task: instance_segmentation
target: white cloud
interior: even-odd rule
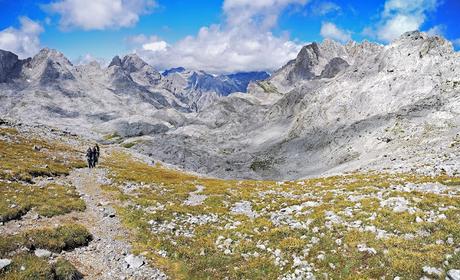
[[[281,10],[283,10],[290,5],[298,5],[303,6],[310,0],[225,0],[223,6],[224,13],[226,14],[228,24],[234,25],[258,24],[261,28],[266,29],[272,28],[276,23]]]
[[[226,73],[240,71],[249,71],[264,70],[271,71],[277,69],[291,59],[295,58],[302,46],[284,37],[277,37],[268,31],[262,32],[254,27],[250,26],[243,30],[236,28],[225,29],[218,25],[212,25],[214,26],[201,28],[196,36],[189,36],[172,45],[158,39],[154,39],[149,43],[144,43],[136,51],[139,55],[145,59],[152,65],[160,69],[164,69],[181,66],[191,69],[208,71],[212,73]]]
[[[438,36],[444,36],[445,30],[446,30],[446,26],[441,24],[440,25],[436,25],[427,30],[426,33],[430,35],[431,36],[437,35]]]
[[[164,41],[155,41],[157,42],[152,42],[143,44],[142,47],[144,50],[156,52],[161,51],[166,51],[168,47],[168,44]]]
[[[313,12],[317,15],[322,16],[324,16],[331,13],[336,13],[341,12],[341,8],[340,6],[333,2],[326,1],[324,2],[319,3],[313,8]]]
[[[88,53],[88,54],[83,55],[78,57],[78,58],[73,61],[72,61],[74,65],[84,65],[88,64],[92,62],[96,62],[102,66],[104,66],[108,65],[108,63],[106,59],[95,57],[91,54]]]
[[[460,48],[460,38],[459,38],[452,40],[452,41],[454,45],[455,46],[459,48]]]
[[[19,20],[21,25],[19,29],[12,27],[10,27],[0,31],[0,49],[1,49],[13,52],[21,58],[26,58],[35,55],[39,51],[40,47],[40,40],[39,36],[43,31],[43,27],[38,23],[26,17],[20,17]]]
[[[438,4],[438,0],[413,0],[409,1],[405,0],[387,0],[384,7],[383,16],[388,17],[386,16],[391,16],[395,14],[419,14],[435,10]]]
[[[402,34],[408,31],[420,30],[421,27],[425,21],[428,13],[436,10],[439,0],[413,0],[409,1],[405,0],[387,0],[384,5],[384,9],[381,14],[379,22],[374,30],[372,29],[372,34],[378,39],[385,42],[389,42],[397,38]],[[371,29],[367,28],[368,34]]]
[[[155,36],[149,37],[142,35],[128,38],[128,43],[135,48],[135,51],[152,65],[160,69],[183,66],[190,69],[203,70],[214,73],[226,73],[240,71],[253,71],[260,70],[273,71],[284,65],[287,61],[296,57],[302,45],[289,39],[289,36],[285,34],[280,36],[275,35],[270,31],[276,24],[279,13],[291,6],[301,6],[307,4],[308,0],[225,0],[223,7],[225,18],[225,23],[221,25],[213,25],[206,27],[202,27],[196,35],[186,37],[173,44],[169,44]]]
[[[410,31],[418,30],[421,25],[424,21],[424,16],[421,17],[417,16],[407,15],[401,14],[393,17],[387,20],[384,25],[383,25],[378,29],[377,34],[378,39],[383,40],[381,41],[389,42],[397,38],[405,32]]]
[[[157,3],[153,0],[59,0],[46,6],[46,10],[60,15],[60,25],[62,29],[80,28],[87,30],[102,30],[110,28],[130,27],[134,25],[138,22],[140,15],[150,12]]]
[[[141,50],[146,51],[156,52],[160,51],[164,51],[168,50],[169,46],[169,44],[165,41],[161,40],[160,38],[156,36],[152,36],[148,37],[143,34],[139,34],[141,35],[132,36],[127,38],[126,41],[129,47],[136,48],[141,48]]]
[[[323,22],[321,27],[320,34],[323,38],[326,38],[335,40],[341,42],[346,42],[352,39],[351,36],[351,32],[346,30],[343,30],[339,28],[334,24],[330,22]]]

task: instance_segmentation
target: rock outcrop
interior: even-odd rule
[[[248,178],[292,179],[312,175],[366,169],[405,171],[416,171],[428,174],[441,173],[455,174],[459,172],[460,140],[460,56],[445,39],[419,32],[408,32],[392,43],[384,46],[368,42],[341,44],[329,40],[304,46],[297,57],[265,80],[253,81],[260,74],[214,76],[203,72],[178,68],[159,73],[134,54],[123,58],[115,57],[106,70],[95,64],[75,67],[55,51],[44,50],[30,61],[17,61],[14,55],[0,61],[1,69],[13,69],[22,63],[20,74],[10,71],[3,71],[0,76],[6,82],[0,83],[0,113],[13,117],[68,127],[83,133],[90,131],[96,136],[118,135],[132,143],[132,148],[158,159],[186,169],[221,177]],[[249,94],[228,93],[247,86]]]

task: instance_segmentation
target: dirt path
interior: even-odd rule
[[[100,188],[103,183],[107,181],[106,176],[106,171],[102,169],[79,169],[73,171],[68,178],[80,193],[86,204],[87,208],[85,212],[81,213],[82,217],[79,222],[86,226],[93,236],[93,240],[88,247],[79,248],[71,252],[66,252],[62,255],[70,261],[85,275],[86,279],[166,279],[167,277],[159,270],[149,266],[143,257],[135,256],[130,255],[131,247],[127,241],[129,234],[123,227],[114,210],[110,205]]]

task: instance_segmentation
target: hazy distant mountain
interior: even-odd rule
[[[207,106],[217,99],[222,96],[227,96],[230,94],[238,92],[246,92],[250,82],[264,79],[270,76],[265,72],[255,72],[239,73],[228,75],[214,75],[201,71],[188,70],[181,67],[167,70],[163,72],[165,79],[165,86],[183,101],[188,104],[192,104],[192,108],[196,111]]]
[[[188,87],[197,90],[201,90],[207,92],[214,91],[220,94],[218,95],[226,96],[232,93],[239,92],[246,92],[250,82],[258,81],[267,79],[270,75],[266,72],[262,71],[248,72],[242,72],[225,75],[212,75],[202,71],[189,71],[182,67],[165,70],[163,76],[167,77],[176,73],[184,75],[188,80]]]

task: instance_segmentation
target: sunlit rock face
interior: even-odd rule
[[[94,63],[74,67],[60,52],[44,50],[31,60],[21,61],[12,53],[0,52],[0,113],[16,118],[60,126],[101,138],[108,135],[118,135],[121,141],[133,143],[132,148],[158,159],[189,170],[226,178],[253,178],[286,179],[361,169],[390,169],[396,171],[416,171],[429,174],[444,172],[453,174],[458,171],[459,137],[460,56],[445,39],[419,32],[408,32],[387,46],[367,42],[340,44],[330,40],[305,46],[296,58],[270,76],[265,73],[242,73],[231,75],[216,75],[179,68],[167,70],[161,74],[135,55],[114,58],[107,68]]]

